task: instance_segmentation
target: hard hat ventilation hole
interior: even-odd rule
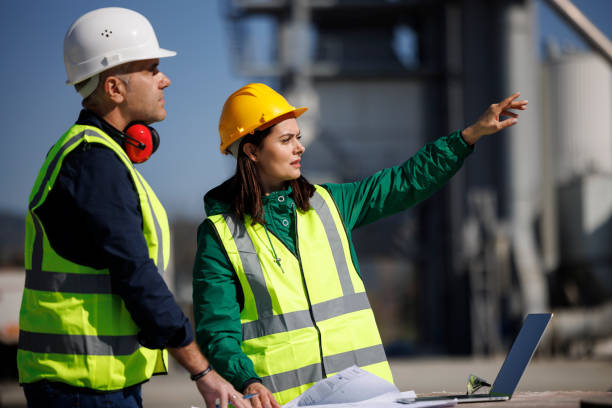
[[[105,29],[104,32],[101,33],[101,35],[107,37],[108,39],[112,33],[112,31],[107,29]]]

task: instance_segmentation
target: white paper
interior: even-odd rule
[[[392,393],[374,398],[369,400],[351,403],[322,405],[316,406],[319,408],[356,408],[360,407],[375,408],[399,408],[402,406],[409,408],[442,408],[455,406],[457,403],[457,399],[440,401],[423,401],[406,404],[402,404],[395,402],[398,398],[411,398],[415,397],[415,393],[412,390],[407,392]],[[198,407],[192,406],[191,408],[200,408]],[[282,406],[287,408],[287,404]]]
[[[403,408],[438,408],[455,406],[457,403],[457,399],[447,400],[425,401],[414,402],[409,404],[396,402],[400,398],[415,398],[416,394],[412,391],[407,391],[405,392],[391,392],[369,399],[355,402],[331,404],[316,405],[316,408]],[[286,407],[289,405],[285,405],[282,407]]]
[[[347,403],[366,400],[391,392],[399,392],[397,387],[385,380],[375,375],[356,366],[352,366],[331,377],[319,381],[298,397],[297,406],[301,407],[308,406],[330,404]]]
[[[333,376],[319,381],[295,399],[282,406],[282,408],[295,408],[316,406],[316,408],[418,408],[449,407],[457,404],[457,400],[421,401],[407,404],[396,402],[401,398],[417,398],[414,391],[400,392],[396,386],[377,376],[356,366],[352,366],[340,372]]]

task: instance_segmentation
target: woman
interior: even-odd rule
[[[360,275],[351,237],[353,229],[410,207],[426,198],[443,185],[458,170],[478,139],[516,123],[517,114],[508,109],[525,110],[527,101],[516,101],[518,93],[489,108],[478,121],[461,132],[457,131],[426,146],[402,165],[383,170],[359,182],[313,186],[301,174],[300,159],[306,148],[300,143],[300,131],[296,120],[307,108],[293,108],[280,94],[263,84],[249,84],[232,94],[225,103],[220,120],[221,153],[231,153],[237,160],[236,175],[205,195],[206,219],[198,229],[198,247],[194,269],[194,310],[198,342],[218,372],[244,393],[258,393],[252,400],[253,407],[277,407],[295,398],[316,381],[354,364],[392,382],[392,377]],[[500,114],[511,117],[500,122]]]

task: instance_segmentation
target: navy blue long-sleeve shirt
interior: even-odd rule
[[[155,349],[184,346],[193,341],[193,332],[189,321],[177,304],[149,254],[146,242],[142,231],[143,223],[138,196],[129,171],[113,151],[99,144],[83,143],[65,158],[57,179],[46,200],[37,212],[45,228],[51,245],[58,254],[73,262],[99,269],[107,268],[110,273],[112,290],[122,298],[132,318],[139,327],[138,340],[144,347]],[[96,126],[122,144],[118,131],[89,111],[82,110],[76,124]]]

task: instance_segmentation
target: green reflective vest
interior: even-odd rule
[[[36,213],[53,187],[65,157],[82,143],[98,143],[114,151],[129,171],[139,198],[143,222],[143,232],[151,256],[161,274],[168,264],[169,252],[169,228],[165,211],[151,188],[135,168],[120,146],[110,137],[97,128],[90,126],[74,125],[58,140],[49,153],[40,171],[29,199],[29,209],[26,219],[25,261],[26,279],[20,314],[20,332],[17,358],[20,384],[43,380],[62,382],[74,386],[106,391],[120,389],[146,381],[154,374],[167,373],[167,351],[146,349],[139,344],[136,336],[139,329],[132,319],[121,297],[112,292],[108,268],[100,270],[71,262],[55,252]]]
[[[278,239],[260,224],[253,225],[251,218],[247,215],[244,222],[237,222],[235,215],[221,214],[210,217],[239,279],[244,295],[244,306],[241,312],[242,338],[242,350],[252,360],[255,370],[267,388],[271,390],[279,403],[283,404],[295,398],[317,381],[355,364],[393,383],[392,376],[363,283],[352,262],[348,240],[343,223],[333,200],[324,188],[316,185],[316,192],[310,201],[311,209],[307,211],[296,210],[297,246],[297,257]]]

